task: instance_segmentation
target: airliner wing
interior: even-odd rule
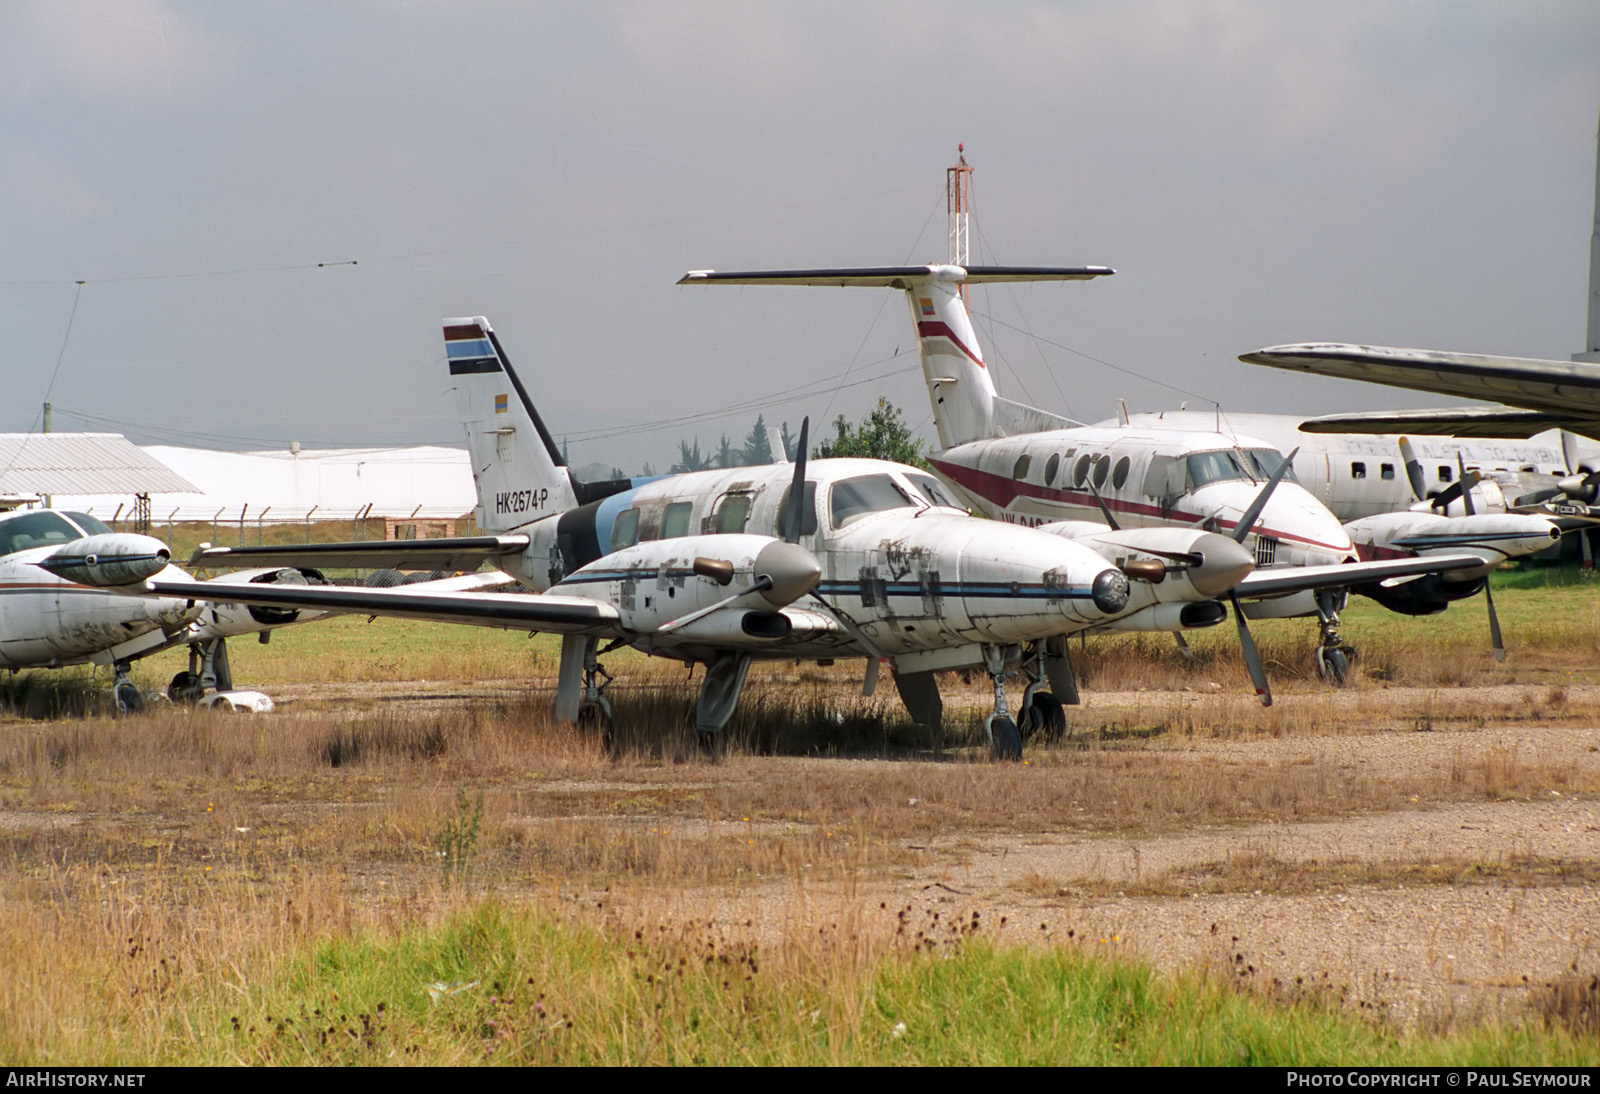
[[[1321,416],[1301,421],[1300,432],[1318,434],[1365,433],[1376,434],[1402,434],[1464,438],[1528,438],[1546,430],[1557,429],[1580,432],[1595,425],[1595,420],[1584,416],[1498,407],[1470,407],[1407,411],[1380,411]]]
[[[349,569],[385,568],[410,570],[471,571],[483,564],[524,550],[530,542],[526,534],[471,537],[451,537],[435,539],[275,545],[248,547],[203,546],[188,560],[191,566],[211,569],[268,566],[300,566],[316,568]]]
[[[1413,349],[1326,343],[1310,343],[1276,346],[1241,355],[1241,361],[1289,370],[1490,401],[1582,420],[1583,426],[1573,431],[1600,437],[1600,368],[1591,364],[1490,356]]]
[[[1233,588],[1236,595],[1252,599],[1284,596],[1313,589],[1361,586],[1392,579],[1473,568],[1484,569],[1484,560],[1475,554],[1451,553],[1412,558],[1314,566],[1270,568],[1252,571]]]

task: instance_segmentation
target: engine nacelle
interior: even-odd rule
[[[66,543],[34,564],[66,580],[93,587],[110,587],[136,584],[151,578],[167,567],[171,552],[164,543],[152,537],[128,533],[102,533]]]
[[[1450,602],[1474,596],[1482,591],[1488,579],[1484,576],[1462,581],[1450,581],[1440,574],[1428,574],[1421,577],[1392,585],[1381,583],[1353,587],[1351,591],[1372,598],[1387,609],[1400,614],[1415,616],[1436,614],[1445,610]]]
[[[293,623],[321,617],[325,612],[269,606],[213,602],[207,606],[202,620],[197,625],[202,637],[221,637],[258,632]],[[304,586],[329,584],[318,570],[287,567],[261,570],[238,571],[212,580],[216,585],[245,584],[299,585]]]

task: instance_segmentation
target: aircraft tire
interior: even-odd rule
[[[1019,709],[1017,723],[1025,739],[1031,739],[1036,734],[1041,734],[1044,741],[1053,742],[1063,738],[1067,727],[1067,720],[1063,704],[1050,691],[1037,691],[1028,704]]]
[[[1349,667],[1348,657],[1343,649],[1337,647],[1329,649],[1319,649],[1317,653],[1317,666],[1319,674],[1326,681],[1336,686],[1343,686],[1347,679]]]
[[[587,734],[592,734],[598,737],[603,747],[607,750],[611,749],[613,736],[613,721],[610,713],[606,706],[599,702],[586,701],[580,704],[576,723],[580,730]]]
[[[190,702],[198,698],[200,694],[200,678],[198,674],[186,671],[181,671],[174,676],[167,690],[168,699],[174,702]]]
[[[118,714],[128,714],[139,713],[144,709],[145,703],[143,694],[133,682],[125,680],[117,683],[113,689],[113,698]]]
[[[993,759],[1019,762],[1022,754],[1022,738],[1016,723],[1010,717],[998,716],[991,720],[989,727]]]

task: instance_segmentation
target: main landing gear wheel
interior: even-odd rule
[[[598,700],[586,700],[580,704],[577,719],[578,728],[586,733],[595,733],[605,747],[610,748],[612,741],[613,721],[609,702],[602,698]]]
[[[996,760],[1020,761],[1022,754],[1022,738],[1016,723],[1009,716],[997,716],[990,719],[988,726],[992,755]]]
[[[1326,681],[1338,686],[1345,685],[1349,669],[1349,654],[1355,652],[1348,647],[1326,647],[1318,646],[1316,653],[1316,663],[1319,676]]]
[[[167,690],[167,697],[173,702],[182,702],[191,701],[199,698],[203,691],[203,687],[200,675],[194,672],[186,671],[181,671],[174,676]]]
[[[128,714],[139,713],[144,709],[145,703],[144,696],[137,686],[130,679],[117,681],[113,689],[113,697],[116,709],[119,714]]]
[[[1017,722],[1024,739],[1030,739],[1038,733],[1047,742],[1057,741],[1066,733],[1067,721],[1064,706],[1050,691],[1037,691],[1019,708]]]

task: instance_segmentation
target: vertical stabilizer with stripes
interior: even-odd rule
[[[577,485],[485,317],[445,319],[443,326],[448,368],[455,387],[459,417],[465,429],[478,498],[478,523],[485,531],[506,531],[547,515],[564,512],[577,504]]]

